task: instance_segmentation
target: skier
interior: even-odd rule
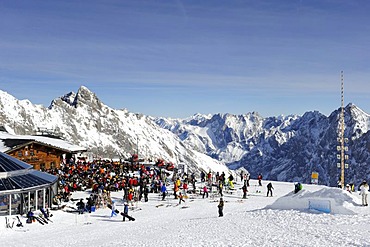
[[[250,185],[249,183],[250,179],[250,174],[248,171],[246,175],[247,187],[251,186]]]
[[[219,183],[219,190],[220,196],[223,196],[222,190],[223,188],[223,183],[221,180]]]
[[[247,187],[245,183],[242,188],[243,192],[243,199],[246,199],[247,193],[248,189],[247,191]]]
[[[347,192],[352,193],[349,183],[348,185],[347,183],[346,187],[346,191],[349,191]]]
[[[149,190],[148,186],[145,185],[144,190],[143,194],[144,192],[144,201],[147,202],[148,202],[148,196]]]
[[[233,175],[230,173],[228,179],[229,181],[233,181],[234,179]]]
[[[301,189],[302,191],[302,185],[299,183],[295,183],[295,188],[294,193],[296,193],[300,191]]]
[[[87,198],[86,197],[87,201],[86,207],[89,213],[91,213],[91,210],[94,205],[93,194],[89,194],[91,195]]]
[[[174,190],[173,188],[174,192],[174,199],[177,199],[178,197],[177,193],[179,190],[179,188],[176,182],[174,184]]]
[[[274,189],[271,182],[269,184],[268,182],[267,189],[267,198],[269,195],[270,192],[271,194],[271,198],[273,196],[272,193],[272,189]]]
[[[85,202],[84,204],[83,199],[80,199],[80,200],[76,205],[78,209],[79,214],[83,214],[83,213],[85,209]]]
[[[362,195],[362,206],[368,206],[367,197],[369,193],[369,186],[366,181],[365,179],[362,183],[362,185],[360,187],[360,195]]]
[[[112,201],[111,210],[112,210],[111,213],[111,217],[117,216],[115,204],[115,201]]]
[[[161,189],[162,197],[162,201],[164,201],[166,196],[167,189],[165,183],[163,183]]]
[[[205,175],[204,171],[201,171],[201,175],[200,173],[201,178],[201,182],[205,182]]]
[[[31,223],[35,221],[33,212],[30,210],[29,212],[28,210],[27,217],[26,223]]]
[[[182,198],[184,198],[182,193],[180,191],[178,196],[179,200],[179,204],[181,204],[181,202],[185,202],[186,201]]]
[[[223,217],[223,212],[224,202],[222,197],[221,196],[218,206],[219,217]]]
[[[124,204],[124,212],[122,212],[126,215],[128,215],[129,207],[128,203],[126,201]],[[125,217],[126,218],[123,214],[123,221],[125,221]]]
[[[212,186],[212,173],[210,169],[207,175],[207,179],[208,185]]]
[[[257,178],[258,180],[259,186],[262,186],[262,174],[259,174]]]
[[[183,190],[185,197],[187,195],[188,187],[188,186],[187,182],[184,182],[183,185]]]
[[[203,189],[203,200],[206,195],[206,198],[208,198],[208,191],[207,186],[204,186]]]

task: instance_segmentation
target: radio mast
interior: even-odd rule
[[[345,186],[345,179],[344,181],[345,169],[347,169],[349,165],[344,162],[348,160],[348,156],[345,152],[349,151],[348,150],[348,146],[345,145],[348,143],[348,138],[345,138],[345,129],[344,108],[344,82],[343,71],[341,71],[341,110],[339,119],[338,130],[338,138],[339,146],[337,146],[337,151],[341,152],[337,155],[337,157],[340,161],[340,163],[337,163],[338,168],[341,168],[340,183],[342,190]]]

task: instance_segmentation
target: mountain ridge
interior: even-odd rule
[[[39,126],[48,127],[64,134],[66,139],[75,144],[86,147],[93,153],[110,157],[126,157],[139,150],[140,156],[151,159],[162,158],[175,163],[188,163],[191,171],[227,169],[223,164],[232,169],[244,167],[255,177],[260,172],[268,179],[291,182],[297,181],[309,183],[312,171],[319,172],[319,183],[335,186],[340,173],[337,167],[337,132],[340,107],[327,116],[317,111],[306,111],[302,116],[294,115],[271,117],[263,117],[256,112],[236,115],[227,113],[209,114],[195,114],[185,119],[157,118],[129,112],[127,109],[113,109],[103,103],[98,96],[82,85],[76,93],[70,92],[53,100],[48,108],[38,105],[33,105],[29,100],[19,100],[0,90],[0,123],[17,134],[34,134]],[[370,160],[369,147],[370,139],[370,116],[354,104],[350,103],[345,108],[346,136],[349,140],[349,168],[346,172],[346,182],[357,182],[369,178],[370,170],[367,165]]]

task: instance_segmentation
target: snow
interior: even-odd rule
[[[9,139],[20,139],[24,140],[24,139],[28,140],[32,140],[47,144],[56,147],[72,151],[83,151],[86,149],[85,148],[70,143],[66,141],[61,139],[51,138],[43,136],[23,135],[15,135],[0,131],[0,152],[4,152],[10,149],[6,146],[2,140]]]
[[[140,202],[135,210],[128,211],[137,221],[123,221],[121,216],[111,218],[109,208],[98,209],[90,214],[81,215],[60,211],[53,211],[52,223],[43,226],[38,223],[26,224],[23,217],[24,228],[6,229],[4,224],[0,224],[0,242],[2,246],[153,246],[337,246],[368,246],[370,242],[370,234],[368,226],[370,219],[370,208],[360,206],[360,197],[357,192],[350,193],[336,188],[313,185],[303,185],[303,190],[295,194],[291,192],[294,188],[293,183],[277,182],[272,181],[274,188],[274,197],[265,197],[267,181],[263,181],[262,193],[255,193],[258,188],[257,181],[251,180],[247,199],[241,199],[240,182],[236,184],[236,194],[224,193],[225,206],[224,211],[224,217],[218,217],[217,206],[219,197],[204,199],[200,196],[193,195],[182,204],[177,206],[178,201],[169,196],[168,201],[162,202],[158,194],[149,194],[149,203]],[[308,210],[307,200],[330,200],[332,213],[323,213]],[[122,212],[122,192],[113,192],[112,197],[116,202],[116,208]],[[75,192],[73,198],[86,198],[90,194],[83,192]],[[5,223],[4,217],[0,217],[0,222]],[[181,208],[183,204],[189,208]]]

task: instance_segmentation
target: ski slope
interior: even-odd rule
[[[178,200],[173,199],[173,195],[169,195],[166,201],[162,202],[159,194],[149,194],[149,203],[140,202],[128,213],[137,220],[122,222],[122,216],[110,217],[111,212],[108,208],[98,209],[94,212],[81,215],[60,211],[53,211],[52,223],[42,225],[38,223],[26,224],[23,217],[24,228],[5,229],[5,217],[0,217],[0,240],[1,246],[51,246],[55,247],[74,246],[207,246],[359,246],[370,246],[370,232],[368,227],[370,220],[370,207],[361,207],[361,201],[358,192],[350,193],[339,189],[313,185],[303,185],[303,190],[296,194],[292,193],[294,187],[293,183],[272,182],[274,188],[273,197],[266,197],[266,186],[269,181],[263,181],[262,193],[256,193],[257,187],[257,181],[251,180],[247,199],[242,199],[241,184],[236,183],[237,190],[232,194],[224,193],[225,206],[224,211],[224,217],[218,217],[218,196],[210,196],[207,200],[198,195],[190,195],[186,202],[178,205]],[[324,207],[329,200],[331,213],[323,213],[317,210],[309,210],[309,201],[324,202]],[[123,211],[122,192],[114,192],[111,197],[116,201],[116,209]],[[86,191],[73,194],[73,198],[85,198],[90,195]]]

